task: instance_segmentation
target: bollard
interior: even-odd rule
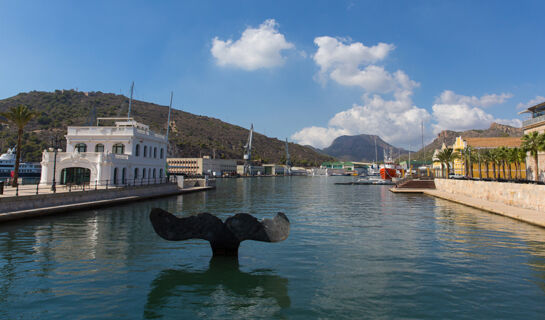
[[[70,182],[69,187],[69,192],[71,192],[71,188],[72,184]]]
[[[39,182],[36,186],[36,195],[40,194],[39,193]]]
[[[18,190],[19,192],[19,185],[17,182],[16,187],[16,196],[20,195],[19,194]]]
[[[95,190],[97,190],[97,184],[98,180],[96,180],[95,183]]]
[[[108,188],[109,180],[106,180],[106,190],[108,190]]]
[[[4,182],[2,181],[0,181],[0,194],[3,194],[4,192]]]

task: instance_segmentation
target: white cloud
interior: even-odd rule
[[[309,127],[295,133],[291,138],[299,143],[310,144],[316,147],[321,148],[328,147],[335,138],[341,135],[377,134],[386,141],[395,145],[408,145],[419,141],[421,134],[420,126],[422,121],[427,122],[430,118],[430,114],[424,109],[414,106],[410,97],[411,93],[407,91],[396,93],[394,100],[384,100],[380,95],[374,95],[371,97],[364,95],[363,100],[363,105],[355,105],[350,109],[337,113],[329,122],[327,128],[319,127]]]
[[[475,96],[466,96],[457,94],[450,90],[444,90],[439,97],[435,101],[436,104],[452,104],[450,105],[460,104],[472,106],[477,107],[482,107],[486,108],[494,105],[504,103],[505,101],[513,96],[511,93],[491,94],[485,94],[479,98]]]
[[[346,44],[347,40],[339,40],[335,38],[327,36],[317,37],[314,41],[318,48],[313,57],[316,64],[320,67],[320,71],[318,75],[318,80],[324,84],[328,77],[342,85],[349,86],[358,86],[364,89],[368,92],[385,93],[394,92],[398,90],[411,90],[420,84],[411,80],[403,71],[398,70],[392,74],[382,67],[375,64],[385,59],[388,55],[395,47],[393,44],[380,43],[374,46],[368,47],[360,42]]]
[[[495,94],[488,94],[480,97],[459,95],[450,90],[444,90],[436,100],[436,102],[432,107],[432,111],[433,119],[435,123],[432,125],[434,133],[438,133],[443,130],[449,130],[460,131],[474,129],[484,129],[489,127],[492,122],[500,123],[520,127],[522,122],[518,119],[496,119],[493,115],[486,112],[480,107],[487,107],[505,102],[505,101],[513,96],[509,93]]]
[[[541,96],[537,96],[533,99],[532,99],[525,103],[519,103],[516,107],[516,109],[523,110],[521,109],[526,109],[538,104],[545,102],[545,97]]]
[[[342,135],[350,135],[351,133],[347,130],[335,128],[327,128],[312,126],[313,127],[308,127],[301,130],[292,135],[291,139],[302,145],[310,145],[318,148],[322,148],[326,147],[330,145],[334,139]]]
[[[285,58],[281,55],[282,50],[294,48],[293,44],[286,41],[284,35],[279,33],[277,29],[278,25],[274,19],[269,19],[264,22],[257,28],[248,27],[242,34],[240,39],[234,41],[230,39],[226,41],[221,40],[215,37],[212,42],[211,52],[215,59],[217,64],[221,66],[231,66],[240,68],[249,71],[261,68],[269,68],[283,65]]]

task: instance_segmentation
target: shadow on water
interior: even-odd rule
[[[234,316],[248,318],[279,316],[280,311],[290,307],[291,301],[288,292],[288,280],[277,275],[270,274],[270,270],[259,270],[252,272],[240,272],[238,259],[231,257],[214,257],[210,260],[209,267],[206,271],[175,270],[169,269],[164,270],[152,281],[144,310],[144,319],[160,318],[169,313],[190,317],[201,316],[213,317]]]

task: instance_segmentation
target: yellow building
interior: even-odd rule
[[[519,169],[514,163],[505,165],[505,169],[501,166],[495,165],[492,163],[486,163],[483,158],[481,161],[479,150],[493,149],[501,147],[512,148],[520,148],[522,141],[520,137],[472,137],[464,138],[460,136],[456,138],[456,140],[452,147],[454,151],[462,155],[465,148],[469,146],[473,151],[477,151],[476,155],[478,160],[477,161],[473,161],[471,170],[468,172],[470,177],[478,178],[482,175],[482,178],[494,178],[494,176],[504,179],[514,178],[518,177],[522,179],[526,179],[526,168],[525,163],[522,163]],[[464,176],[466,175],[466,162],[461,158],[455,160],[453,165],[454,169],[454,174]],[[479,170],[479,159],[480,163],[480,172]]]

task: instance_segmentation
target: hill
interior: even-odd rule
[[[51,139],[56,134],[65,135],[67,126],[89,125],[94,122],[94,117],[123,117],[127,114],[129,100],[126,96],[99,92],[80,92],[72,90],[57,90],[53,92],[41,92],[35,91],[20,94],[0,101],[0,112],[5,111],[10,107],[23,103],[40,114],[26,128],[24,139],[25,144],[22,150],[24,161],[40,161],[42,151],[51,145]],[[244,145],[248,135],[248,129],[233,125],[214,118],[197,115],[173,109],[171,117],[171,126],[169,140],[170,157],[196,157],[215,154],[217,158],[232,159],[242,159]],[[159,133],[165,133],[167,127],[168,107],[142,101],[133,100],[131,115],[135,120],[149,125],[152,130]],[[253,151],[253,158],[264,163],[283,163],[285,159],[285,142],[254,132]],[[307,147],[290,142],[289,146],[291,158],[294,165],[318,165],[322,162],[332,160],[332,158]],[[5,152],[8,147],[16,145],[16,130],[8,125],[1,125],[0,130],[0,152]]]
[[[400,148],[397,148],[389,144],[376,135],[360,134],[362,135],[348,136],[341,136],[335,139],[330,146],[322,150],[324,153],[346,161],[375,161],[376,156],[380,162],[384,159],[384,152],[390,155],[390,151],[395,159],[400,154],[408,153],[408,151]],[[375,138],[376,140],[377,151],[375,154]]]
[[[429,161],[431,158],[435,149],[440,149],[443,143],[450,147],[455,141],[458,136],[467,137],[521,137],[523,134],[523,129],[496,123],[492,123],[490,128],[482,130],[453,131],[449,130],[442,130],[432,142],[417,152],[411,155],[412,159],[422,159],[422,157],[425,153],[425,158]]]

